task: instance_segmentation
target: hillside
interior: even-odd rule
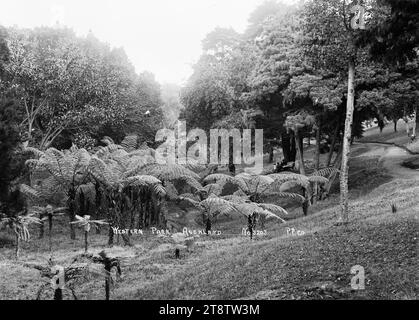
[[[334,194],[328,199],[313,206],[309,216],[302,217],[301,209],[292,210],[287,224],[275,224],[271,222],[266,225],[267,235],[251,240],[240,233],[247,223],[243,218],[223,218],[213,228],[221,231],[221,235],[200,235],[191,251],[181,250],[181,259],[175,259],[173,246],[167,237],[150,234],[134,237],[134,246],[108,249],[102,245],[107,242],[105,233],[91,237],[91,253],[97,253],[104,249],[112,254],[125,257],[122,261],[122,278],[116,282],[110,299],[361,299],[417,299],[418,278],[417,242],[419,221],[417,197],[419,190],[419,171],[401,167],[401,161],[412,158],[402,150],[387,146],[355,144],[353,148],[350,179],[351,195],[351,222],[346,226],[334,226],[339,208],[338,195]],[[24,244],[22,258],[18,261],[13,260],[13,238],[11,234],[1,239],[0,268],[0,299],[34,299],[39,288],[44,283],[39,272],[28,265],[35,264],[46,264],[49,258],[47,240],[36,240],[37,230],[32,230],[34,239]],[[69,265],[75,258],[79,262],[87,261],[82,255],[83,242],[81,233],[76,241],[68,240],[66,221],[60,221],[60,225],[54,226],[53,240],[54,258],[60,265]],[[103,278],[97,266],[89,277],[76,285],[76,292],[79,299],[104,299]],[[351,277],[350,268],[359,264],[365,268],[365,290],[352,291],[350,285]],[[187,212],[184,218],[189,229],[203,229],[195,221],[195,212]],[[287,235],[287,228],[303,231],[305,235]],[[52,290],[46,290],[41,299],[51,299]],[[71,299],[70,292],[64,292],[64,299]],[[397,213],[392,212],[391,204],[397,206]]]

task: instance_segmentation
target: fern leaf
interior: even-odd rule
[[[280,198],[286,198],[291,199],[295,201],[298,201],[302,203],[306,200],[305,199],[302,195],[296,193],[288,192],[274,192],[269,195],[274,195]]]
[[[332,175],[340,172],[341,171],[333,167],[328,167],[318,170],[314,171],[311,175],[312,176],[320,176],[328,178],[329,177]]]
[[[309,176],[308,179],[311,183],[326,184],[330,181],[326,178],[322,176]]]
[[[283,208],[277,205],[272,204],[260,203],[259,202],[258,206],[273,213],[278,214],[283,214],[288,215],[288,212]]]
[[[247,190],[248,189],[246,184],[242,178],[236,178],[232,176],[224,174],[211,174],[204,179],[204,182],[210,182],[215,180],[220,186],[224,187],[225,184],[230,183],[231,183],[238,186],[239,188],[243,190]]]

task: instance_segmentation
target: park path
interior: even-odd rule
[[[418,158],[419,156],[413,156],[403,148],[397,146],[379,143],[354,143],[354,149],[358,147],[368,148],[369,150],[358,156],[380,156],[380,162],[383,166],[394,178],[409,179],[419,179],[419,169],[412,169],[405,167],[402,165],[404,161],[416,158]]]

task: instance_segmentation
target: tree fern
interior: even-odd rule
[[[340,172],[341,171],[333,167],[326,167],[328,168],[323,168],[319,170],[314,171],[311,175],[312,176],[321,176],[327,178],[328,178],[332,175]]]

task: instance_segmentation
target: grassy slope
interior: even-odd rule
[[[415,198],[419,191],[419,187],[416,181],[396,181],[381,186],[371,194],[356,201],[351,204],[352,221],[348,227],[334,227],[333,223],[338,207],[333,207],[310,216],[287,224],[300,230],[305,230],[307,234],[300,237],[287,237],[283,229],[283,235],[268,240],[239,243],[232,247],[226,247],[200,254],[199,265],[167,276],[155,283],[142,287],[125,290],[124,297],[147,299],[147,298],[188,299],[206,299],[267,298],[368,298],[417,298],[418,281],[415,277],[418,269],[417,252],[418,222],[418,204]],[[351,267],[358,264],[365,268],[367,288],[363,293],[350,292],[349,288]],[[398,205],[398,214],[391,213],[389,197],[396,194],[395,201]],[[321,291],[319,283],[327,285],[326,290]]]
[[[419,205],[417,201],[419,185],[417,180],[393,180],[383,170],[377,157],[364,157],[358,148],[351,162],[351,224],[346,227],[333,226],[339,208],[337,195],[312,207],[309,217],[301,217],[301,209],[291,211],[290,217],[297,218],[284,225],[267,224],[268,236],[252,241],[238,234],[246,224],[245,220],[226,219],[213,227],[224,232],[222,237],[201,237],[193,252],[182,252],[182,259],[176,260],[173,256],[173,248],[166,239],[156,237],[136,238],[134,247],[113,249],[131,257],[123,261],[123,279],[118,282],[112,294],[113,299],[248,299],[373,298],[405,299],[418,297],[417,260],[418,215]],[[21,261],[13,261],[13,248],[9,240],[11,235],[3,235],[0,244],[0,299],[33,299],[42,283],[38,271],[25,267],[25,263],[45,263],[49,257],[46,240],[33,239],[29,244],[24,243]],[[58,263],[66,265],[82,252],[83,241],[81,233],[77,241],[68,240],[68,228],[64,221],[54,227],[54,256]],[[89,279],[77,286],[76,290],[80,299],[104,299],[103,278],[93,274]],[[355,265],[363,265],[366,273],[366,291],[352,292],[349,286],[351,275],[350,268]],[[92,253],[105,249],[106,235],[92,235]],[[296,237],[286,236],[287,226],[305,231],[307,235]],[[390,207],[393,202],[397,204],[398,213],[392,214]],[[51,300],[51,289],[42,298]],[[65,291],[65,298],[71,298]],[[35,237],[38,231],[32,230]]]
[[[405,124],[403,120],[399,120],[397,124],[397,132],[394,132],[393,123],[390,123],[384,128],[382,134],[377,126],[369,129],[365,131],[364,136],[358,141],[363,142],[376,142],[393,143],[398,145],[407,147],[409,149],[414,152],[419,152],[419,140],[417,139],[413,143],[407,135],[405,128]],[[419,128],[416,129],[419,130]]]

